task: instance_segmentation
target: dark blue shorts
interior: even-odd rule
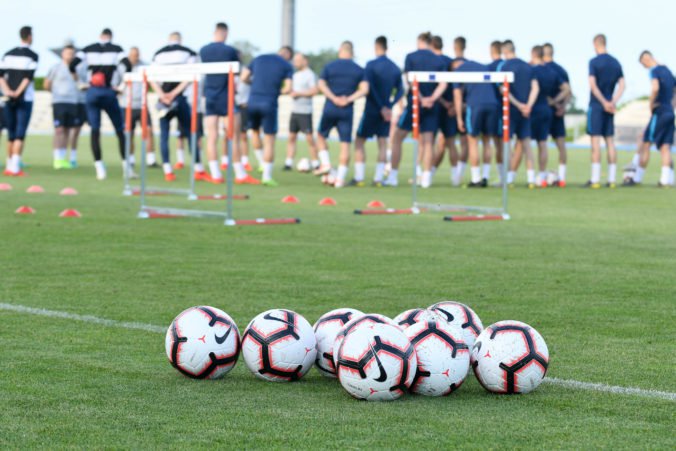
[[[278,127],[278,111],[276,105],[265,105],[249,103],[247,107],[247,129],[258,130],[263,129],[264,134],[273,135],[277,133]]]
[[[588,116],[587,131],[590,136],[595,136],[610,137],[614,136],[614,115],[608,113],[599,105],[590,105],[588,111]]]
[[[430,109],[420,107],[420,122],[419,124],[421,133],[426,132],[435,133],[439,127],[439,104],[435,103],[434,107]],[[412,130],[412,106],[409,104],[402,114],[397,125],[400,129],[410,131]]]
[[[550,130],[550,134],[553,139],[564,138],[567,136],[565,124],[565,120],[564,116],[557,117],[553,109],[552,111],[552,120]]]
[[[346,143],[352,142],[353,110],[345,108],[340,111],[324,109],[319,125],[318,131],[324,138],[328,138],[330,131],[335,127],[338,131],[340,141]]]
[[[205,110],[206,116],[220,116],[224,117],[228,115],[228,93],[222,93],[211,95],[205,93],[204,97],[205,99]],[[235,113],[239,112],[239,108],[234,104],[234,111]]]
[[[539,142],[547,141],[550,133],[552,121],[552,110],[548,105],[543,107],[534,107],[531,113],[531,138]]]
[[[659,112],[660,111],[654,113],[649,124],[644,133],[644,142],[648,142],[656,145],[658,149],[666,144],[673,145],[674,140],[675,126],[674,124],[675,118],[673,111],[667,111]]]
[[[438,129],[444,137],[448,138],[455,137],[458,133],[457,116],[448,116],[448,111],[446,108],[440,107],[439,112]]]
[[[498,127],[499,111],[497,107],[485,106],[472,107],[467,106],[466,112],[465,125],[468,134],[474,137],[477,137],[481,135],[488,136],[494,136]]]
[[[92,130],[97,131],[101,129],[101,111],[105,111],[112,123],[117,133],[122,133],[123,129],[122,112],[118,103],[117,94],[113,89],[102,87],[90,87],[87,91],[86,104],[88,121]]]
[[[22,100],[18,100],[14,101],[8,101],[4,107],[5,125],[7,129],[8,137],[8,141],[21,140],[25,139],[32,112],[33,102],[29,102]]]
[[[522,140],[529,139],[531,136],[531,117],[525,118],[520,111],[514,107],[510,107],[510,138],[516,135],[517,139]]]
[[[79,111],[78,104],[62,103],[56,103],[52,105],[53,115],[53,123],[55,128],[63,127],[68,128],[75,127],[79,127],[83,125]]]
[[[364,112],[360,121],[356,135],[361,138],[367,139],[375,136],[379,138],[385,138],[389,136],[390,128],[390,122],[386,121],[385,120],[379,111],[371,110],[367,107]]]
[[[4,107],[0,106],[0,131],[1,131],[6,128],[5,121],[5,114]]]

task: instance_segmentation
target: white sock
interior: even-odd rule
[[[20,172],[20,164],[21,160],[19,155],[13,154],[8,165],[9,168],[12,173],[16,173]]]
[[[348,167],[344,165],[339,165],[338,168],[336,178],[336,185],[340,185],[344,184],[345,179],[348,172]]]
[[[102,161],[99,160],[94,162],[96,173],[97,179],[102,180],[106,178],[106,171],[105,166]]]
[[[77,150],[75,149],[70,149],[70,161],[73,162],[77,161]]]
[[[396,169],[391,169],[389,175],[388,174],[387,184],[393,186],[397,186],[398,184],[398,170]]]
[[[263,150],[261,149],[255,149],[254,152],[255,157],[257,160],[259,166],[261,167],[264,165],[263,156]]]
[[[185,163],[185,153],[183,149],[177,149],[176,152],[177,162],[183,164]]]
[[[617,165],[615,164],[609,164],[608,169],[608,182],[611,183],[615,183],[616,179],[616,171]]]
[[[376,168],[374,177],[374,181],[377,182],[382,182],[382,180],[384,175],[385,163],[381,162],[376,163]]]
[[[643,169],[640,165],[638,166],[637,166],[634,177],[634,181],[637,183],[641,183],[642,182],[645,171],[644,167]]]
[[[355,162],[354,167],[354,176],[355,180],[360,182],[364,181],[365,175],[365,163],[361,162]]]
[[[246,177],[247,175],[246,171],[244,169],[244,165],[240,162],[238,163],[233,163],[233,167],[235,174],[236,179],[241,179]]]
[[[634,154],[631,165],[635,167],[638,167],[639,165],[640,158],[638,154]]]
[[[229,165],[229,159],[227,155],[223,155],[221,159],[221,164],[226,165],[226,166]]]
[[[566,165],[564,164],[560,164],[558,168],[558,177],[559,181],[565,181],[566,179]]]
[[[472,166],[471,169],[471,182],[473,183],[477,183],[481,182],[481,168],[478,166]]]
[[[155,152],[151,152],[146,154],[146,164],[148,165],[152,165],[156,164],[157,160],[156,161],[156,156]]]
[[[319,159],[322,166],[331,166],[330,157],[328,150],[319,150],[318,155]]]
[[[272,180],[273,164],[272,162],[263,162],[263,181],[268,181]]]
[[[219,166],[218,161],[214,160],[213,160],[208,163],[211,176],[216,179],[221,179],[222,175]]]
[[[459,184],[459,175],[457,165],[455,166],[451,166],[450,171],[450,179],[453,186],[458,186]]]
[[[671,170],[669,166],[662,166],[661,168],[661,172],[660,183],[663,185],[669,185],[670,180],[670,176]]]
[[[172,173],[172,168],[170,163],[163,163],[163,166],[162,164],[164,174],[167,175]]]
[[[293,159],[289,158],[286,158],[285,162],[285,166],[292,167],[293,165]]]
[[[54,149],[53,152],[53,158],[56,162],[57,161],[61,159],[61,150],[59,149]]]
[[[249,164],[249,159],[247,155],[242,155],[241,157],[241,161],[242,165],[247,166],[245,165]]]
[[[195,163],[195,164],[194,168],[195,172],[204,172],[204,167],[202,163]]]
[[[535,182],[535,171],[531,169],[528,169],[527,172],[527,183],[530,184]]]
[[[466,163],[461,161],[459,161],[457,166],[458,174],[459,178],[462,179],[464,175],[464,172],[466,167]]]
[[[311,163],[311,168],[314,169],[318,169],[320,165],[320,164],[319,160],[312,160]]]
[[[490,179],[491,165],[492,164],[483,164],[482,177],[484,179],[488,180]]]
[[[422,171],[421,176],[421,187],[425,188],[429,188],[431,185],[432,180],[432,176],[431,171]]]
[[[591,182],[594,183],[598,183],[600,182],[601,170],[601,164],[599,163],[592,163],[591,168]]]
[[[543,171],[540,171],[539,174],[539,179],[538,181],[541,185],[542,183],[547,181],[547,172]]]
[[[507,183],[510,184],[514,183],[515,177],[515,172],[513,171],[508,171],[507,178]]]
[[[386,154],[386,162],[389,163],[391,162],[392,151],[391,149],[387,149]]]

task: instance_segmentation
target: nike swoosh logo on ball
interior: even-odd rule
[[[217,344],[223,344],[226,340],[230,333],[232,329],[231,327],[230,327],[223,336],[220,337],[216,335],[214,337]]]

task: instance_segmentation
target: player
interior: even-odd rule
[[[423,83],[419,85],[420,91],[420,100],[419,121],[423,169],[421,177],[421,187],[430,188],[432,181],[431,169],[433,161],[434,141],[434,135],[438,129],[439,105],[438,100],[447,88],[447,82],[438,83]],[[419,34],[417,41],[418,50],[407,55],[405,61],[404,72],[417,71],[443,72],[448,70],[444,61],[430,50],[432,36],[430,32]],[[398,122],[392,147],[392,168],[386,182],[386,186],[398,186],[398,171],[401,159],[403,141],[412,129],[412,93],[409,89],[407,107]]]
[[[75,48],[71,45],[67,45],[61,51],[61,61],[50,69],[44,81],[44,88],[52,93],[52,103],[54,130],[53,145],[53,168],[57,170],[64,169],[71,169],[72,167],[67,157],[67,149],[68,141],[72,128],[81,126],[77,105],[80,93],[77,85],[76,78],[70,71],[69,66],[75,55]]]
[[[536,180],[536,185],[544,188],[548,186],[547,178],[548,150],[547,142],[552,126],[553,113],[552,107],[559,104],[568,96],[569,88],[567,83],[551,67],[544,65],[544,51],[542,46],[536,44],[531,51],[531,62],[539,87],[539,92],[531,114],[531,136],[537,143],[538,151],[539,174]]]
[[[263,143],[263,166],[262,185],[274,187],[279,185],[272,177],[276,136],[278,129],[277,123],[278,109],[278,96],[290,93],[293,74],[293,68],[289,62],[293,55],[292,49],[285,45],[275,54],[267,54],[256,57],[242,73],[243,82],[251,84],[251,92],[248,104],[248,127],[257,135],[262,128],[264,134]],[[257,180],[247,174],[241,164],[234,163],[236,178],[235,182],[241,184],[260,184]]]
[[[466,45],[467,44],[466,40],[463,36],[459,36],[454,39],[454,48],[455,60],[466,61],[465,55]]]
[[[365,78],[369,85],[369,92],[366,99],[365,108],[356,134],[355,149],[354,178],[349,185],[356,186],[364,186],[366,156],[365,151],[365,141],[376,135],[378,146],[378,154],[376,168],[373,182],[374,186],[382,186],[386,161],[387,141],[389,134],[393,106],[402,98],[404,92],[401,71],[395,63],[387,57],[388,42],[386,36],[378,36],[375,41],[375,59],[368,62],[365,68]]]
[[[503,150],[504,152],[502,114],[498,115],[498,127],[492,135],[488,136],[483,136],[483,167],[482,174],[486,184],[490,178],[491,163],[492,159],[491,140],[495,149],[495,158],[499,176],[499,185],[502,185],[506,175],[504,171]],[[489,72],[496,72],[503,62],[501,49],[502,45],[502,41],[493,41],[490,45],[490,52],[491,61],[487,66]],[[497,85],[498,100],[502,103],[502,85]]]
[[[588,132],[591,137],[592,152],[591,179],[585,186],[594,189],[600,188],[601,166],[601,154],[600,143],[601,137],[605,139],[608,155],[608,181],[605,185],[610,188],[615,188],[617,154],[614,139],[614,115],[617,110],[617,104],[625,91],[625,81],[621,65],[616,59],[607,53],[607,40],[605,35],[601,34],[594,37],[593,43],[597,56],[589,62],[589,82],[591,91],[588,115]]]
[[[321,175],[330,171],[331,167],[328,149],[327,139],[331,130],[335,127],[338,131],[340,142],[340,151],[339,164],[335,184],[335,188],[343,188],[347,174],[350,155],[350,146],[352,139],[353,113],[353,105],[356,100],[368,94],[369,88],[364,69],[353,61],[353,43],[345,40],[341,45],[338,54],[338,59],[326,65],[321,72],[318,85],[319,89],[325,96],[326,100],[319,126],[318,142],[320,166],[315,175]]]
[[[228,96],[236,94],[228,92],[228,82],[229,76],[225,74],[210,74],[205,76],[204,83],[205,113],[205,122],[207,137],[207,155],[210,174],[205,180],[218,184],[224,183],[224,179],[219,166],[217,148],[219,132],[219,121],[224,118],[224,124],[227,129],[228,101]],[[216,25],[213,42],[203,47],[200,51],[200,58],[203,63],[216,62],[240,62],[239,52],[234,48],[226,44],[228,33],[228,25],[221,22]],[[235,104],[234,117],[234,126],[232,146],[233,159],[235,163],[241,163],[239,149],[241,118],[238,109]],[[229,164],[225,152],[222,160],[224,164]]]
[[[458,160],[458,155],[456,147],[455,138],[458,133],[456,111],[453,101],[453,86],[449,85],[439,100],[440,105],[439,112],[439,137],[432,171],[435,172],[442,163],[446,149],[448,149],[451,168],[451,181],[454,186],[458,186],[460,182],[458,178],[457,166]],[[443,39],[439,36],[433,36],[431,43],[431,50],[442,59],[448,71],[452,69],[453,59],[443,54]]]
[[[250,85],[242,81],[242,79],[239,75],[236,79],[236,87],[235,104],[239,109],[241,118],[240,137],[240,144],[241,162],[244,167],[245,171],[250,172],[252,169],[249,160],[248,120],[247,109],[251,89]],[[262,153],[261,158],[258,163],[260,168],[262,166]],[[222,169],[227,169],[227,168],[222,165]]]
[[[500,113],[500,106],[497,95],[497,91],[493,85],[480,83],[476,84],[454,84],[453,90],[458,129],[463,132],[467,133],[469,146],[468,159],[471,169],[471,181],[468,188],[487,187],[487,181],[482,178],[481,168],[479,166],[479,136],[492,136],[498,127],[498,120]],[[488,70],[487,66],[461,58],[454,70],[458,72],[484,72]],[[465,94],[466,109],[465,118],[463,118],[463,90]]]
[[[670,153],[675,131],[674,122],[674,89],[676,85],[676,81],[671,71],[664,65],[659,64],[650,51],[645,51],[640,54],[639,62],[650,71],[651,84],[650,105],[652,116],[649,126],[644,135],[643,144],[640,148],[640,160],[633,178],[626,179],[623,186],[633,186],[641,183],[650,158],[650,144],[655,144],[661,154],[662,166],[658,187],[668,188],[672,183],[672,161]]]
[[[85,65],[80,65],[75,76],[78,91],[77,116],[79,125],[72,127],[68,139],[69,146],[70,150],[69,155],[69,163],[73,169],[78,166],[77,159],[79,138],[83,126],[87,123],[86,100],[86,89],[82,88],[86,86],[87,72]],[[66,45],[74,46],[73,41],[67,40]]]
[[[8,139],[8,160],[4,174],[10,176],[24,176],[25,174],[21,167],[21,161],[27,130],[32,112],[34,96],[34,86],[33,79],[38,63],[38,55],[30,47],[33,41],[32,27],[24,25],[19,32],[21,44],[5,53],[0,64],[0,89],[6,98],[4,110]]]
[[[311,169],[315,170],[319,168],[319,161],[317,153],[317,147],[313,135],[313,119],[312,115],[313,107],[313,97],[318,94],[317,79],[315,74],[309,67],[307,58],[304,54],[296,52],[293,59],[293,64],[296,70],[293,75],[292,90],[290,95],[293,100],[291,115],[289,125],[289,134],[287,146],[287,152],[284,170],[292,170],[296,149],[297,139],[298,133],[304,133],[311,158]]]
[[[460,153],[458,159],[456,175],[452,182],[455,186],[459,185],[464,176],[464,172],[468,161],[468,140],[466,134],[461,132],[460,134]],[[466,40],[463,36],[459,36],[454,39],[454,53],[455,57],[454,62],[465,61]],[[462,111],[465,111],[464,107]]]
[[[545,65],[556,71],[561,79],[568,84],[569,89],[566,97],[559,102],[551,106],[553,115],[550,134],[558,149],[559,153],[558,179],[553,186],[566,187],[566,182],[567,153],[566,144],[565,110],[572,98],[572,91],[570,88],[570,83],[568,73],[563,67],[553,60],[554,50],[552,43],[547,43],[543,45]],[[560,94],[557,90],[556,97]]]
[[[104,180],[107,176],[106,168],[102,160],[102,152],[100,135],[101,121],[101,111],[105,111],[113,124],[118,140],[118,147],[124,171],[129,171],[130,167],[125,161],[124,133],[123,128],[122,115],[117,98],[118,91],[112,87],[117,87],[122,83],[123,74],[131,68],[128,61],[125,57],[121,47],[111,42],[113,34],[111,30],[107,28],[102,31],[99,42],[85,47],[78,53],[70,65],[71,72],[76,75],[81,64],[85,64],[89,86],[87,91],[86,104],[88,121],[91,129],[91,146],[95,164],[96,176],[98,180]]]
[[[524,152],[526,156],[528,187],[532,189],[535,185],[534,163],[530,145],[531,137],[531,112],[539,93],[539,85],[532,67],[527,63],[516,56],[514,43],[510,40],[506,40],[501,47],[505,61],[498,67],[498,71],[513,72],[515,77],[514,81],[510,87],[510,137],[516,135],[517,140],[507,176],[507,183],[513,186],[516,172],[520,165]]]

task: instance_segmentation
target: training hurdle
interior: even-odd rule
[[[187,217],[223,219],[226,226],[245,225],[263,225],[296,224],[301,221],[297,218],[285,218],[279,219],[259,218],[251,220],[239,220],[234,218],[233,209],[233,200],[248,200],[249,195],[234,195],[234,175],[233,164],[228,165],[226,176],[226,194],[198,196],[195,192],[195,167],[198,148],[197,144],[198,122],[197,106],[200,99],[198,87],[202,77],[206,75],[227,75],[229,93],[235,93],[234,76],[240,69],[239,62],[225,62],[223,63],[206,63],[171,65],[150,65],[137,73],[125,73],[124,80],[129,88],[132,82],[142,82],[142,103],[141,122],[142,134],[140,164],[140,186],[136,192],[127,179],[125,181],[125,194],[130,195],[138,194],[140,201],[140,209],[137,216],[142,219]],[[190,144],[191,152],[190,188],[185,190],[147,187],[146,141],[148,136],[147,106],[148,81],[167,82],[193,82]],[[188,200],[225,200],[225,211],[210,211],[154,206],[147,204],[147,196],[168,195],[172,194],[187,195]],[[228,124],[225,138],[228,161],[233,162],[234,119],[234,95],[228,95],[227,115]],[[128,102],[126,121],[126,159],[125,164],[129,164],[129,152],[131,141],[131,102]],[[125,176],[130,172],[125,170]]]
[[[362,215],[415,215],[425,212],[447,212],[460,213],[456,216],[447,216],[443,219],[449,221],[478,221],[507,220],[511,218],[508,212],[508,190],[506,179],[510,150],[510,107],[509,98],[510,86],[514,81],[514,74],[510,72],[428,72],[412,71],[407,74],[407,78],[411,85],[412,100],[413,146],[412,207],[403,209],[385,209],[355,210],[355,214]],[[503,168],[504,176],[502,182],[502,200],[499,208],[421,202],[418,197],[417,170],[420,140],[420,94],[419,87],[420,83],[438,83],[440,82],[470,84],[468,83],[488,83],[502,85],[502,114]]]

